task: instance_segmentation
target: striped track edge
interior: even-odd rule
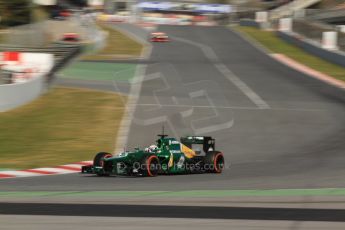
[[[75,163],[65,165],[61,165],[54,167],[45,167],[32,169],[20,170],[16,170],[0,171],[0,179],[11,178],[26,177],[41,176],[52,175],[65,174],[76,173],[81,171],[81,167],[86,165],[90,165],[94,162],[90,161],[83,161]]]
[[[328,75],[315,70],[296,61],[288,57],[283,54],[282,54],[275,53],[270,55],[278,61],[288,66],[306,74],[314,78],[318,79],[331,85],[333,85],[342,89],[345,89],[345,84],[342,80],[338,80]]]

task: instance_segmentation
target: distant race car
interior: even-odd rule
[[[168,36],[163,32],[154,32],[152,33],[151,34],[151,39],[150,37],[151,42],[166,42],[170,41]]]
[[[121,175],[138,176],[145,176],[149,177],[156,176],[160,174],[178,174],[201,173],[221,173],[224,167],[224,155],[219,151],[215,151],[215,139],[209,136],[190,136],[182,137],[179,142],[174,138],[167,137],[167,135],[161,134],[156,142],[156,145],[152,145],[144,149],[137,148],[133,151],[125,151],[115,155],[109,153],[103,152],[98,153],[94,158],[93,165],[83,166],[80,172],[84,173],[95,174],[99,176]]]
[[[75,33],[67,33],[63,34],[61,41],[64,42],[79,42],[81,40],[79,34]]]

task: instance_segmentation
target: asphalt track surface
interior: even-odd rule
[[[188,206],[174,206],[152,205],[118,205],[84,204],[59,204],[47,203],[43,204],[31,203],[0,203],[1,208],[0,214],[13,215],[34,215],[65,216],[122,217],[144,217],[148,218],[152,217],[159,218],[182,218],[205,219],[228,219],[261,220],[284,220],[307,221],[345,222],[345,210],[331,209],[281,208],[266,208],[244,207],[210,207]]]
[[[161,176],[153,178],[144,178],[112,177],[102,178],[80,174],[0,180],[0,191],[58,191],[155,190],[160,191],[165,190],[260,189],[345,187],[345,161],[345,120],[344,93],[309,78],[278,63],[252,46],[235,33],[223,27],[161,26],[159,29],[168,33],[172,38],[171,43],[155,43],[141,89],[140,96],[129,135],[128,147],[145,146],[153,143],[163,123],[168,134],[175,136],[190,134],[211,135],[216,138],[216,147],[225,154],[227,167],[221,175],[205,174],[170,176]],[[95,153],[90,153],[91,159]]]

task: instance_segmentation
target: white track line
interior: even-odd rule
[[[131,86],[125,109],[121,123],[117,134],[116,141],[116,146],[114,150],[114,153],[122,152],[125,147],[126,147],[128,139],[131,123],[133,119],[135,110],[136,110],[136,105],[139,99],[141,88],[146,70],[147,65],[142,65],[138,64],[136,69],[135,76],[131,82]],[[145,48],[141,54],[142,58],[150,58],[152,50],[152,46],[150,43],[141,41],[145,44]],[[121,31],[131,36],[137,36],[125,30]],[[138,41],[143,40],[137,37]],[[116,83],[114,81],[114,87],[116,87]]]
[[[224,64],[221,62],[219,58],[211,47],[208,46],[201,43],[196,42],[182,38],[177,37],[173,37],[174,39],[175,40],[195,46],[201,49],[206,57],[213,63],[214,63],[215,68],[220,72],[231,82],[245,94],[258,108],[263,109],[268,109],[271,107],[258,95],[245,83],[236,75]]]
[[[138,104],[135,106],[144,106],[151,107],[155,106],[166,107],[170,107],[193,108],[204,108],[208,109],[212,108],[221,109],[240,110],[261,110],[260,108],[256,107],[250,107],[230,106],[219,106],[199,105],[195,105],[171,104],[167,104],[141,103],[143,104]],[[286,108],[280,107],[282,108],[276,107],[274,108],[270,108],[270,110],[277,110],[296,111],[302,111],[311,112],[316,111],[314,112],[324,111],[324,109],[313,109],[293,108]]]
[[[135,83],[132,84],[126,106],[117,136],[116,141],[116,147],[114,151],[114,153],[122,152],[122,151],[126,146],[128,140],[129,130],[130,132],[131,121],[133,120],[137,102],[138,102],[142,84],[147,65],[138,65],[137,70],[136,68],[135,78],[133,79]]]

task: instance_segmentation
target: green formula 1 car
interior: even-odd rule
[[[177,174],[200,173],[221,173],[224,167],[225,160],[223,154],[220,152],[215,150],[215,139],[209,136],[190,136],[182,137],[179,142],[175,138],[171,138],[166,135],[162,134],[156,142],[156,145],[152,145],[144,149],[137,148],[133,151],[125,151],[116,155],[104,152],[98,153],[94,158],[93,165],[83,166],[81,170],[82,173],[86,173],[95,174],[99,176],[121,175],[138,176],[156,176],[160,174]]]

